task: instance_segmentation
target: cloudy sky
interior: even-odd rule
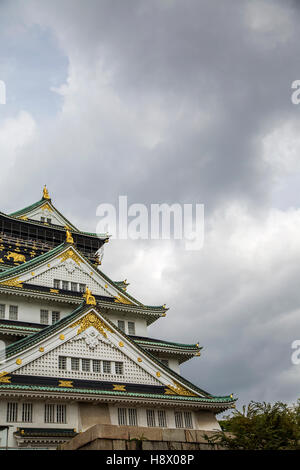
[[[300,107],[291,102],[291,83],[300,78],[299,48],[300,24],[299,2],[289,0],[125,0],[0,0],[0,79],[7,84],[7,104],[0,106],[1,210],[5,212],[16,210],[39,199],[45,182],[56,206],[81,229],[95,231],[98,221],[96,210],[100,203],[117,204],[119,195],[128,195],[128,203],[199,203],[205,205],[205,241],[202,251],[186,251],[183,243],[165,240],[112,240],[105,248],[103,270],[115,280],[127,279],[131,283],[129,291],[147,305],[167,304],[170,308],[166,318],[151,327],[151,336],[183,342],[199,342],[203,347],[202,357],[193,359],[183,367],[183,374],[213,394],[222,395],[234,392],[240,405],[255,400],[295,402],[299,396],[300,367],[291,363],[291,343],[300,337],[300,120]]]

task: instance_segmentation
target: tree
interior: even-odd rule
[[[210,445],[232,450],[300,450],[300,399],[297,404],[290,407],[282,402],[277,402],[273,405],[269,403],[262,403],[251,401],[247,408],[244,406],[242,411],[234,410],[232,415],[227,417],[219,423],[223,431],[215,433],[209,437],[205,434],[205,438]]]

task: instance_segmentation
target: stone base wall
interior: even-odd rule
[[[98,424],[81,433],[68,442],[60,446],[60,450],[210,450],[211,448],[204,438],[204,434],[210,436],[215,433],[211,431],[188,430],[178,429],[166,429],[139,427],[118,426]]]

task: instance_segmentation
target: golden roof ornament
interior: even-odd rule
[[[74,242],[71,232],[68,230],[66,230],[66,242],[70,244],[74,244]]]
[[[44,185],[43,192],[43,199],[44,199],[50,200],[51,199],[49,195],[48,189],[47,189],[46,185]]]
[[[85,299],[87,305],[96,305],[96,301],[94,296],[92,294],[88,287],[86,287],[86,290],[84,295],[83,296]]]

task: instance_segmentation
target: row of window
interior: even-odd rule
[[[16,402],[7,402],[7,422],[12,422],[33,423],[33,403],[22,403],[21,407],[20,404]],[[45,404],[44,409],[44,423],[49,423],[66,424],[66,405],[60,404]]]
[[[146,411],[147,427],[168,427],[166,411],[164,410],[159,410],[147,409]],[[137,409],[127,408],[118,408],[118,424],[121,425],[138,426],[138,416]],[[174,411],[175,425],[176,428],[182,428],[193,429],[193,424],[192,413],[189,411],[181,412],[183,411]]]
[[[52,323],[53,324],[59,321],[60,319],[60,312],[58,311],[52,311],[51,313],[48,310],[42,309],[40,311],[40,323],[44,325],[48,325],[49,323],[49,317],[51,315],[51,319]],[[49,313],[51,314],[49,316]]]
[[[124,367],[123,362],[116,362],[104,360],[79,358],[74,357],[68,358],[65,356],[59,356],[59,361],[58,366],[60,370],[68,370],[77,371],[98,373],[109,374],[124,375]]]
[[[127,331],[128,335],[135,335],[135,322],[132,321],[128,321],[127,324]],[[126,333],[126,325],[124,320],[118,320],[117,323],[118,328],[125,333]]]
[[[53,219],[49,218],[41,217],[41,222],[45,223],[46,222],[49,224],[51,224],[52,220]]]
[[[53,284],[55,289],[69,290],[73,292],[77,292],[84,293],[86,289],[86,284],[79,283],[67,281],[68,280],[62,280],[54,279]]]
[[[9,305],[9,320],[18,320],[18,306],[13,305]],[[6,305],[4,304],[0,304],[0,319],[5,319],[6,313]]]

